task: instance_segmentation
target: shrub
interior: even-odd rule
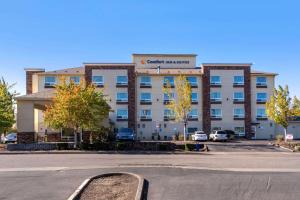
[[[185,144],[185,150],[188,151],[194,151],[196,147],[196,145],[195,144],[191,144],[187,143],[189,144]]]
[[[120,151],[129,150],[133,150],[133,143],[131,142],[117,142],[116,145],[116,150]]]
[[[296,151],[300,151],[300,145],[298,145],[294,147],[295,152]]]
[[[276,135],[276,140],[278,143],[283,141],[284,140],[284,136],[280,134],[278,135]]]
[[[174,134],[172,137],[173,142],[174,141],[178,141],[179,139],[179,135],[178,134]]]
[[[184,139],[184,135],[183,134],[179,134],[178,136],[178,140],[181,141],[185,140]]]
[[[69,143],[57,143],[57,149],[60,150],[69,150],[70,148],[69,147]]]

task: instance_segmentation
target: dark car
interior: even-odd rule
[[[116,139],[117,140],[129,140],[134,141],[135,139],[135,135],[133,129],[129,128],[122,128],[117,132]]]
[[[228,139],[231,140],[235,139],[236,135],[234,131],[230,130],[224,130],[224,131],[227,135]]]

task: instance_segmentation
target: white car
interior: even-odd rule
[[[5,136],[3,140],[5,140],[2,142],[7,143],[13,143],[17,142],[17,134],[15,133],[9,133],[9,134]]]
[[[213,141],[227,141],[228,139],[227,135],[225,131],[214,130],[209,136],[209,139]]]
[[[208,139],[207,133],[206,135],[203,131],[196,131],[192,136],[192,140],[195,141],[207,141]]]

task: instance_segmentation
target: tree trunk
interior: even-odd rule
[[[186,143],[186,128],[187,124],[188,123],[184,122],[184,143]]]
[[[77,146],[77,129],[74,129],[74,147],[76,150]]]
[[[287,127],[284,127],[284,134],[285,142],[287,142]]]

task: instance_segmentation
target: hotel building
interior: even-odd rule
[[[116,128],[129,127],[134,129],[139,139],[144,140],[155,140],[159,134],[162,140],[170,140],[174,134],[183,133],[183,124],[175,121],[171,111],[165,107],[169,100],[163,91],[167,81],[171,84],[175,100],[176,98],[174,80],[176,76],[183,75],[187,77],[192,89],[192,108],[189,115],[188,132],[192,133],[196,130],[202,130],[208,133],[214,129],[233,130],[240,137],[259,139],[267,139],[274,138],[277,133],[282,133],[282,128],[267,118],[265,104],[273,92],[276,73],[263,72],[254,70],[251,63],[205,63],[196,65],[196,54],[132,54],[132,63],[84,63],[81,67],[50,71],[45,71],[44,69],[30,68],[25,69],[26,73],[26,88],[27,94],[16,98],[18,107],[17,118],[17,125],[19,137],[19,142],[33,142],[39,134],[55,135],[55,140],[62,140],[66,138],[63,132],[50,129],[43,124],[43,112],[45,105],[50,104],[54,95],[55,87],[64,77],[66,81],[83,82],[87,84],[93,83],[106,95],[107,101],[113,111],[109,115],[109,121]],[[289,132],[294,133],[294,137],[299,137],[299,126],[291,125]]]

